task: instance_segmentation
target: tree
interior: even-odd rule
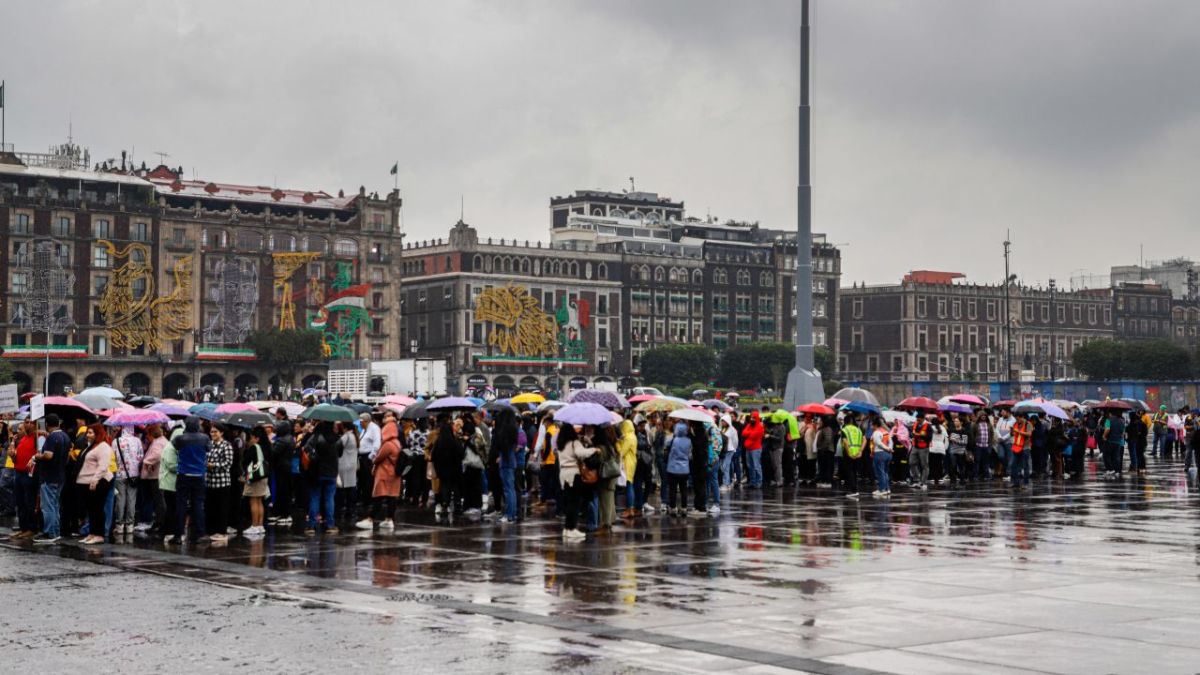
[[[0,360],[0,385],[9,384],[14,382],[11,364],[5,360]]]
[[[725,349],[720,356],[720,381],[726,386],[738,388],[770,387],[778,390],[785,384],[787,375],[795,365],[795,348],[792,343],[780,342],[758,342],[739,344]],[[832,351],[825,347],[816,347],[814,351],[815,365],[825,380],[833,376],[835,367]]]
[[[682,386],[698,381],[709,382],[715,372],[716,362],[716,355],[713,349],[704,345],[667,345],[648,350],[641,357],[641,370],[643,378],[647,381],[660,383],[670,386]]]
[[[258,359],[281,376],[285,384],[292,384],[296,368],[301,364],[321,361],[324,356],[322,336],[319,332],[305,329],[297,329],[281,330],[273,328],[268,330],[259,330],[251,334],[247,340],[247,346],[254,350]]]
[[[1081,345],[1071,357],[1075,369],[1093,380],[1114,379],[1182,380],[1191,378],[1198,364],[1185,348],[1167,340],[1124,342],[1101,340]]]

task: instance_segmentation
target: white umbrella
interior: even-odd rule
[[[94,387],[88,388],[79,393],[80,396],[95,395],[118,400],[123,400],[126,396],[121,392],[111,387],[105,386]]]
[[[694,408],[682,408],[669,413],[667,417],[689,421],[693,421],[712,424],[713,420],[712,415],[702,409]]]

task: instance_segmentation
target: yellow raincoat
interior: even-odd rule
[[[632,480],[636,470],[637,458],[637,444],[635,428],[631,420],[625,419],[619,427],[619,436],[617,442],[617,450],[625,471],[626,479]]]

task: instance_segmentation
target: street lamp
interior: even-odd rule
[[[411,393],[414,397],[418,391],[417,382],[417,363],[416,359],[419,347],[419,342],[415,339],[411,339],[409,345],[412,356],[413,368],[413,379],[412,383],[413,389]]]

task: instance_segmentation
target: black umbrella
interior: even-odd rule
[[[510,404],[498,401],[493,401],[484,405],[483,409],[491,413],[497,413],[501,411],[512,411],[514,414],[518,412],[516,408]]]
[[[431,401],[427,399],[413,404],[406,407],[400,417],[402,419],[410,419],[414,420],[428,417],[430,413],[426,409]]]
[[[152,396],[145,395],[147,396],[136,396],[127,400],[126,403],[138,408],[145,408],[158,402],[158,399]]]
[[[225,415],[218,421],[229,426],[237,427],[245,429],[252,429],[256,427],[265,425],[269,426],[273,424],[275,420],[272,415],[259,411],[240,411]]]
[[[342,406],[353,411],[357,415],[365,412],[369,413],[373,410],[372,406],[363,403],[353,402],[342,404]]]

